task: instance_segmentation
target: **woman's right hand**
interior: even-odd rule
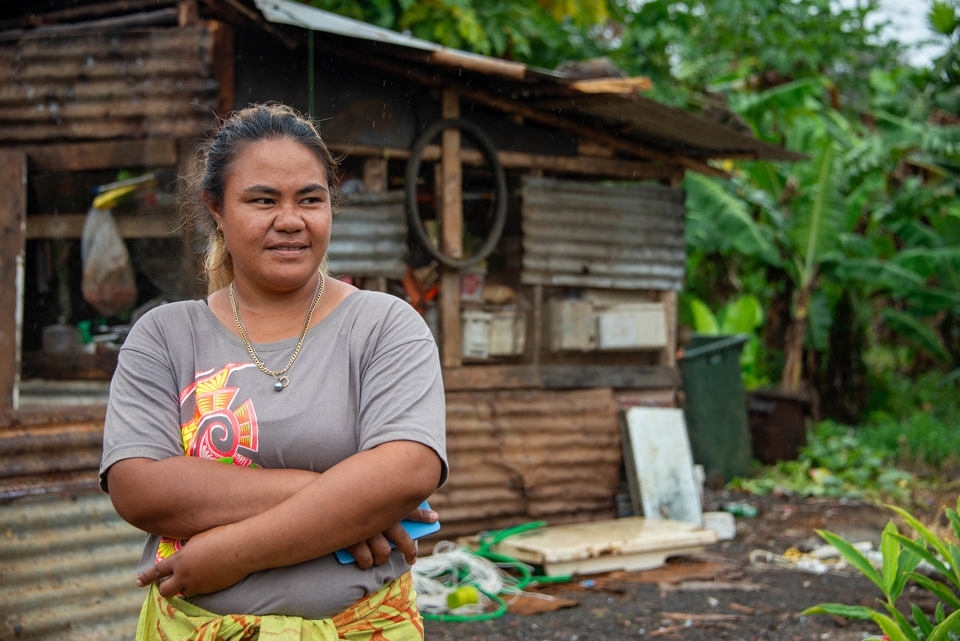
[[[412,566],[417,560],[417,543],[409,535],[400,523],[396,523],[385,531],[367,540],[353,545],[347,548],[360,568],[365,569],[381,565],[389,560],[392,550],[390,545],[391,541],[404,555],[406,562]],[[433,510],[422,508],[415,508],[403,518],[407,520],[425,523],[433,523],[439,520],[439,514]]]

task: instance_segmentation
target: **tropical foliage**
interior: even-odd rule
[[[753,296],[765,312],[758,339],[754,379],[775,381],[791,392],[806,384],[817,390],[825,414],[854,422],[869,408],[871,384],[891,372],[907,377],[932,368],[947,376],[960,365],[960,13],[957,0],[923,2],[944,53],[927,69],[907,64],[903,47],[886,36],[875,19],[879,0],[862,0],[845,10],[832,0],[524,0],[509,3],[492,0],[311,0],[314,5],[451,46],[552,68],[566,60],[604,56],[629,75],[648,75],[654,82],[652,97],[744,129],[762,139],[806,155],[807,161],[790,163],[738,162],[725,165],[731,178],[723,180],[688,173],[688,283],[684,298],[718,311],[734,301]]]

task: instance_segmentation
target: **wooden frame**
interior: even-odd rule
[[[24,287],[25,234],[27,161],[24,152],[0,151],[0,232],[0,308],[14,312],[0,315],[0,361],[11,365],[0,369],[0,406],[7,408],[16,408],[19,403],[18,393],[21,365],[21,343]]]

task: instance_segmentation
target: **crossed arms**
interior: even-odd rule
[[[398,522],[405,517],[430,522],[437,515],[415,508],[438,487],[442,462],[432,449],[415,441],[391,441],[347,458],[322,474],[297,469],[260,469],[229,465],[188,456],[156,460],[136,458],[121,460],[108,469],[108,488],[117,513],[132,525],[151,533],[190,541],[179,551],[138,576],[140,586],[159,581],[160,593],[165,596],[210,593],[229,587],[255,571],[296,564],[349,547],[361,568],[385,562],[390,553],[389,541],[396,543],[411,563],[415,558],[417,549]],[[257,540],[255,547],[243,543]]]

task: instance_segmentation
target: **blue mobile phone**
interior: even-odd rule
[[[403,520],[399,522],[413,539],[418,539],[435,532],[440,529],[440,522],[429,523],[425,523],[407,520]],[[340,549],[334,553],[338,561],[342,564],[348,564],[354,562],[354,556],[344,549]],[[426,500],[418,507],[426,509],[430,509]],[[396,547],[391,541],[391,547]]]

